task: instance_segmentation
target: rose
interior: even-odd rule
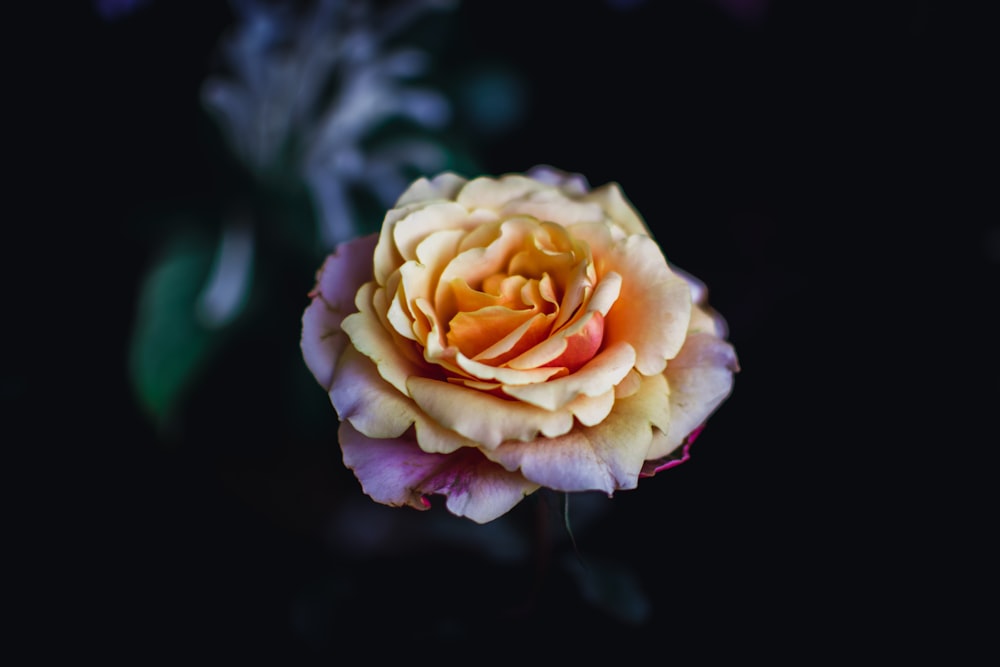
[[[386,215],[380,233],[342,243],[321,267],[302,320],[301,349],[308,368],[326,390],[341,421],[338,435],[345,465],[354,471],[365,493],[382,504],[428,508],[428,495],[444,494],[449,512],[483,523],[498,518],[540,487],[569,492],[600,490],[608,494],[637,487],[638,480],[686,459],[689,443],[730,392],[738,365],[723,318],[707,306],[704,285],[669,264],[643,221],[614,182],[591,191],[583,177],[540,166],[527,173],[467,180],[450,172],[414,182]]]

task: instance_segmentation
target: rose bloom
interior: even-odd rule
[[[301,347],[307,366],[328,394],[340,419],[339,438],[345,465],[355,473],[365,493],[379,503],[427,509],[429,494],[445,495],[448,511],[483,524],[501,516],[542,486],[564,492],[633,490],[640,479],[687,459],[687,448],[704,423],[730,393],[738,362],[723,319],[707,306],[705,285],[669,264],[641,218],[614,182],[592,190],[582,176],[539,166],[527,173],[467,179],[449,172],[415,181],[386,215],[380,233],[341,243],[320,269],[302,320]]]

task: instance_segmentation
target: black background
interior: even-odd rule
[[[397,652],[415,661],[475,660],[478,654],[441,652],[470,644],[489,655],[536,644],[549,655],[578,656],[600,648],[627,660],[676,653],[805,660],[872,649],[886,657],[911,649],[956,651],[983,626],[955,609],[957,591],[978,595],[991,580],[973,575],[987,548],[979,513],[993,495],[978,475],[980,452],[996,445],[996,432],[976,427],[995,406],[997,249],[994,30],[984,16],[947,2],[771,3],[761,21],[740,21],[708,1],[648,2],[621,12],[604,3],[466,2],[460,9],[445,63],[496,59],[519,71],[528,88],[529,111],[518,127],[477,147],[486,172],[522,171],[540,162],[585,174],[593,185],[616,180],[650,225],[669,259],[703,279],[728,322],[742,368],[733,393],[698,440],[692,461],[614,498],[614,511],[577,536],[583,557],[614,559],[631,567],[653,603],[651,618],[635,627],[583,602],[568,574],[543,560],[504,566],[452,545],[353,558],[330,546],[331,515],[361,494],[330,437],[337,425],[331,410],[323,429],[290,431],[266,409],[283,385],[276,358],[296,348],[303,298],[278,315],[276,327],[232,354],[246,356],[232,386],[209,387],[182,443],[166,447],[136,408],[127,384],[125,356],[139,280],[152,251],[132,226],[138,213],[154,203],[212,196],[221,178],[205,159],[198,90],[231,17],[227,4],[154,2],[124,21],[102,22],[86,3],[50,7],[7,28],[22,34],[9,60],[19,176],[4,278],[11,313],[4,399],[15,496],[9,505],[28,557],[16,575],[18,618],[37,633],[36,648],[148,660],[197,656],[298,664]],[[287,283],[300,296],[310,289],[315,266],[304,266]]]

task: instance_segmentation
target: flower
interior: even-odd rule
[[[567,492],[632,490],[640,479],[686,459],[689,442],[731,391],[738,363],[724,319],[707,305],[705,285],[669,264],[643,221],[615,182],[592,190],[583,176],[541,166],[526,173],[468,179],[450,172],[414,181],[386,215],[379,233],[341,243],[320,268],[302,319],[301,349],[307,366],[328,394],[340,419],[339,440],[345,465],[354,471],[364,491],[378,503],[427,509],[429,495],[444,495],[449,512],[483,523],[496,519],[541,487]]]

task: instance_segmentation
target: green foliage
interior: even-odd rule
[[[209,240],[202,235],[189,232],[176,238],[163,249],[159,258],[149,269],[141,286],[129,352],[129,372],[135,393],[142,407],[155,422],[162,426],[175,411],[205,362],[217,346],[220,332],[206,327],[197,317],[196,303],[208,277],[214,250]]]

